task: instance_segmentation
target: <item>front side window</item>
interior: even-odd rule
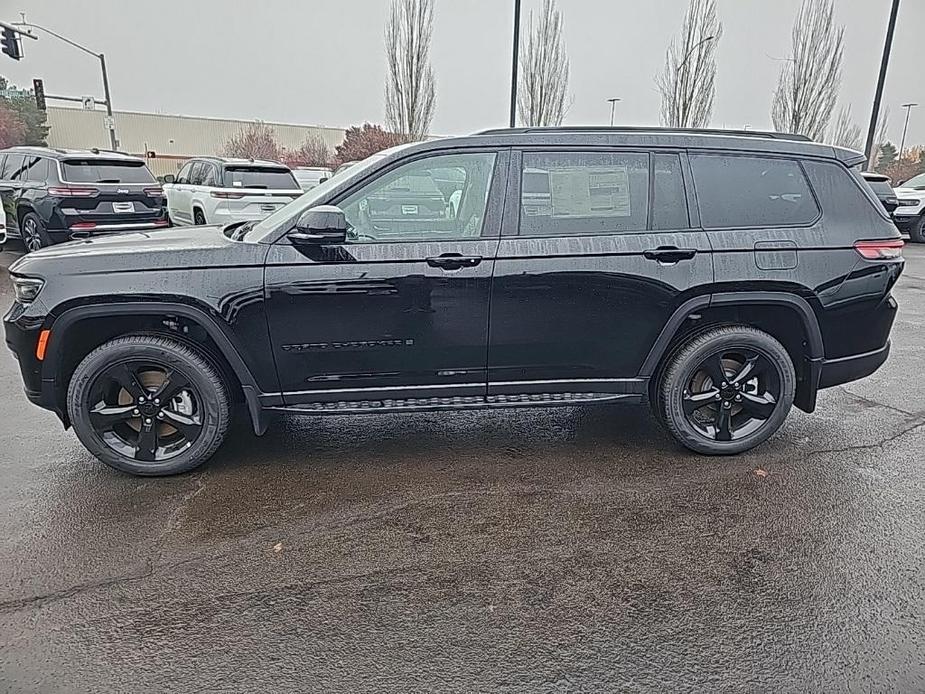
[[[24,170],[24,159],[23,155],[10,153],[6,157],[0,177],[5,180],[16,180],[14,181],[24,180],[23,172]]]
[[[730,228],[786,226],[811,224],[819,217],[819,211],[800,164],[794,160],[747,156],[695,155],[690,158],[703,228]]]
[[[347,239],[355,242],[394,241],[432,241],[476,238],[481,235],[495,162],[495,153],[470,153],[426,157],[400,166],[381,175],[339,203],[351,228]]]
[[[93,158],[94,159],[72,159],[63,161],[62,165],[64,181],[78,183],[154,183],[155,179],[143,161],[110,161]]]
[[[188,162],[182,167],[177,175],[176,180],[176,184],[189,184],[189,178],[193,164],[192,162]]]
[[[555,236],[615,233],[646,230],[649,199],[649,155],[640,153],[578,152],[524,153],[523,160],[520,230],[521,236]]]
[[[188,183],[191,185],[200,185],[202,178],[203,168],[206,164],[197,161],[193,164],[189,174],[189,178]]]

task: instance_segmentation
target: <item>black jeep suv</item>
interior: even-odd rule
[[[168,226],[165,197],[161,188],[142,159],[115,152],[96,150],[69,150],[38,147],[15,147],[0,151],[0,191],[5,215],[6,235],[21,239],[27,250],[31,251],[79,236],[87,236]]]
[[[10,268],[17,298],[5,319],[7,343],[17,355],[29,400],[56,413],[98,459],[119,469],[149,476],[191,470],[214,453],[226,434],[234,401],[244,404],[258,436],[272,411],[316,415],[645,402],[682,445],[705,454],[733,454],[762,443],[780,427],[792,405],[811,413],[819,389],[864,377],[884,363],[897,306],[890,292],[903,267],[900,235],[858,171],[863,155],[792,136],[751,132],[562,128],[501,130],[398,147],[372,157],[310,191],[262,221],[78,241],[25,256]],[[421,214],[414,183],[421,177],[450,182],[440,213]],[[524,171],[543,183],[542,193],[523,191]],[[388,198],[390,214],[379,215],[377,201]]]

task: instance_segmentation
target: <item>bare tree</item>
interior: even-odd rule
[[[429,57],[433,20],[433,0],[392,0],[390,14],[385,33],[388,73],[386,88],[386,120],[390,129],[408,140],[421,140],[426,137],[434,114],[435,102],[435,80]]]
[[[717,18],[715,0],[691,0],[682,24],[680,41],[673,37],[666,54],[665,67],[662,75],[655,78],[662,97],[660,118],[663,125],[680,128],[702,128],[709,125],[713,108],[716,69],[715,54],[717,44],[722,34],[722,25]]]
[[[823,138],[836,105],[841,80],[844,28],[835,26],[833,0],[803,0],[798,16],[793,26],[791,54],[782,65],[771,109],[772,119],[776,130],[803,134],[817,141]]]
[[[860,151],[863,147],[863,135],[862,128],[856,123],[852,121],[850,105],[845,105],[840,109],[834,122],[829,129],[826,141],[830,144],[851,149]]]
[[[569,107],[568,88],[570,67],[563,40],[561,14],[554,0],[544,0],[538,22],[534,26],[534,14],[530,12],[527,35],[519,56],[518,112],[521,123],[527,126],[542,126],[561,125]]]

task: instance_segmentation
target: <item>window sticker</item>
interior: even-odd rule
[[[627,166],[604,166],[596,167],[578,166],[558,168],[549,172],[549,183],[554,217],[631,217],[631,204]]]

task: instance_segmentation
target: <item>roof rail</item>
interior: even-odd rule
[[[656,126],[557,126],[553,127],[530,127],[489,129],[475,133],[475,135],[533,133],[573,133],[668,133],[702,135],[724,135],[799,141],[811,141],[811,138],[801,134],[751,130],[675,128]]]

